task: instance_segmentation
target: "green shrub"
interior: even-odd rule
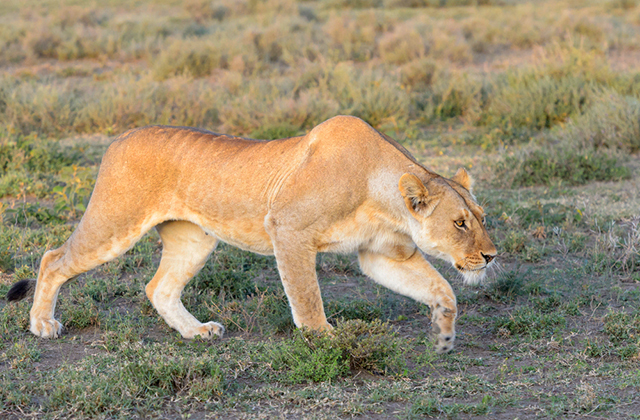
[[[503,240],[500,243],[500,248],[507,252],[515,254],[519,253],[525,250],[526,247],[530,241],[528,236],[524,233],[519,230],[510,230],[505,236]]]
[[[384,35],[379,41],[378,45],[380,56],[384,62],[395,64],[402,64],[413,60],[419,58],[425,54],[425,45],[420,35],[414,30],[407,30],[402,28],[391,33]]]
[[[397,79],[385,77],[383,73],[371,71],[361,71],[350,65],[340,64],[330,73],[328,94],[332,95],[339,104],[339,113],[358,116],[375,128],[387,120],[398,120],[406,118],[409,112],[410,99],[406,91],[401,88]]]
[[[610,343],[599,343],[596,338],[592,340],[587,340],[584,351],[584,353],[587,357],[594,358],[598,358],[617,355],[616,354],[615,346]]]
[[[558,295],[554,295],[549,296],[545,297],[533,297],[529,300],[534,308],[543,313],[551,313],[559,310],[563,303],[563,299]]]
[[[432,59],[426,58],[415,60],[410,62],[401,67],[401,71],[400,80],[403,86],[420,91],[432,85],[437,76],[436,75],[439,69],[438,64]]]
[[[488,96],[488,104],[477,124],[485,126],[494,126],[506,128],[524,128],[532,130],[541,130],[565,121],[570,117],[580,113],[586,106],[593,93],[593,86],[583,79],[572,75],[556,78],[549,74],[538,71],[514,71],[497,80]]]
[[[581,115],[574,118],[564,127],[552,133],[551,138],[555,141],[567,144],[577,144],[588,149],[616,149],[631,153],[637,152],[640,148],[640,101],[637,97],[623,96],[614,92],[605,92],[594,99],[593,104]]]
[[[322,253],[318,255],[318,264],[321,270],[330,274],[334,274],[356,276],[363,275],[356,260],[353,255]]]
[[[481,111],[485,97],[487,93],[484,81],[466,73],[455,72],[450,74],[438,75],[429,92],[422,100],[417,102],[416,105],[423,113],[424,117],[427,121],[438,120],[447,120],[452,118],[461,117],[466,121],[471,122],[477,120],[478,116]]]
[[[62,42],[62,34],[53,28],[44,27],[37,31],[30,32],[25,39],[26,46],[30,54],[38,58],[58,58],[58,48]]]
[[[553,227],[567,222],[574,223],[580,222],[582,217],[581,211],[576,207],[552,202],[543,204],[538,200],[535,205],[527,206],[522,206],[515,210],[520,226],[525,227],[539,225]]]
[[[147,393],[151,394],[170,395],[187,392],[197,399],[206,400],[221,394],[224,382],[220,368],[215,360],[208,357],[180,356],[166,357],[160,362],[152,355],[148,358],[140,357],[124,365],[122,376],[131,383],[133,391],[143,395]]]
[[[367,322],[358,320],[341,323],[332,331],[332,335],[307,330],[303,330],[291,339],[277,344],[270,348],[267,356],[275,370],[280,372],[288,382],[295,383],[331,381],[345,376],[352,370],[364,370],[374,373],[384,374],[398,372],[404,368],[404,359],[402,355],[406,349],[406,345],[401,350],[399,340],[386,324],[379,321]]]
[[[340,348],[344,349],[349,361],[349,367],[353,370],[366,370],[377,374],[398,373],[404,368],[405,360],[404,355],[411,347],[409,343],[401,342],[395,332],[391,329],[390,325],[379,320],[368,322],[360,320],[351,320],[338,325],[334,330],[335,341]]]
[[[218,123],[218,107],[225,99],[222,89],[205,80],[196,80],[186,77],[177,77],[160,83],[147,74],[141,76],[125,74],[102,81],[83,80],[52,83],[46,80],[28,81],[8,81],[0,78],[0,113],[6,126],[19,134],[42,133],[49,135],[57,135],[71,133],[103,133],[111,135],[118,134],[127,129],[152,124],[166,124],[207,127]]]
[[[291,310],[286,296],[281,286],[273,287],[262,287],[251,284],[252,289],[243,291],[237,298],[233,290],[229,292],[225,290],[201,288],[196,284],[194,288],[189,288],[184,296],[185,307],[199,319],[203,321],[214,319],[222,323],[228,331],[240,331],[246,333],[258,332],[265,333],[289,332],[295,328],[291,314]]]
[[[320,90],[315,79],[321,76],[314,74],[303,78],[299,82],[302,86],[278,79],[274,79],[266,81],[260,80],[245,84],[237,88],[238,93],[229,97],[221,108],[219,116],[223,131],[239,135],[247,134],[255,138],[280,138],[300,134],[338,113],[339,107],[335,100]]]
[[[8,135],[0,141],[0,197],[7,195],[33,194],[40,198],[49,195],[59,181],[65,182],[65,167],[82,162],[88,162],[86,155],[86,148],[81,146],[63,147],[56,142],[39,137],[35,134],[25,136],[21,135]],[[35,219],[41,223],[51,221],[58,216],[51,210],[39,205],[25,203],[20,209],[16,208],[8,210],[8,214],[14,213],[13,219],[27,224],[27,219]]]
[[[286,370],[285,378],[289,383],[317,382],[331,381],[341,377],[346,376],[349,372],[348,360],[344,357],[342,349],[332,346],[330,337],[323,335],[316,335],[306,334],[314,341],[307,342],[302,336],[296,336],[293,341],[281,344],[272,353],[274,370]]]
[[[408,410],[408,419],[422,419],[428,417],[436,418],[443,413],[443,407],[441,403],[438,398],[434,397],[424,397],[414,401],[413,401],[411,406]]]
[[[53,134],[69,131],[73,124],[75,118],[82,106],[81,96],[75,83],[72,85],[69,80],[60,82],[48,80],[21,80],[2,78],[0,82],[0,101],[3,105],[0,109],[0,114],[6,127],[14,130],[20,134],[42,133]]]
[[[98,276],[88,275],[84,277],[86,283],[82,287],[82,293],[97,302],[108,302],[113,300],[114,298],[122,296],[131,296],[139,293],[139,290],[135,290],[128,284],[124,282],[117,276],[105,276],[107,275]]]
[[[187,40],[176,40],[165,49],[155,61],[153,68],[154,74],[157,79],[162,80],[175,76],[182,75],[188,75],[194,77],[201,77],[209,75],[215,68],[227,67],[226,57],[218,50],[214,46],[210,41],[204,41],[193,39]]]
[[[226,6],[217,4],[215,2],[203,0],[191,0],[185,3],[185,8],[189,14],[195,21],[200,23],[204,21],[214,19],[222,22],[230,13],[230,11]]]
[[[0,270],[7,272],[13,270],[15,266],[13,251],[12,253],[7,246],[3,244],[0,244]],[[7,290],[8,292],[8,287]]]
[[[263,322],[263,318],[276,332],[287,332],[292,331],[295,327],[291,313],[291,309],[287,298],[283,290],[280,287],[277,291],[265,293],[261,303],[256,298],[256,304],[248,308],[251,313],[258,314],[262,319],[257,320],[258,323]]]

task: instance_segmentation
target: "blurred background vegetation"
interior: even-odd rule
[[[6,0],[0,6],[0,115],[0,170],[14,174],[0,183],[0,194],[19,194],[20,182],[37,194],[39,189],[17,172],[34,170],[33,155],[51,154],[57,140],[80,135],[114,136],[130,128],[150,124],[198,126],[220,132],[269,139],[300,134],[335,114],[354,114],[417,150],[435,139],[439,146],[462,145],[493,156],[491,174],[517,187],[560,181],[570,184],[627,178],[626,156],[640,150],[640,72],[640,9],[635,1],[400,0],[316,1],[273,0],[103,1],[28,1]],[[11,167],[17,156],[28,163],[17,171]],[[40,193],[52,186],[44,183]]]

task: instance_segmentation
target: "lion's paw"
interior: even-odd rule
[[[31,322],[30,331],[35,335],[44,338],[57,338],[61,336],[62,328],[62,324],[58,321],[54,319],[32,319]]]
[[[215,336],[222,337],[226,329],[220,324],[212,321],[203,324],[197,328],[193,335],[188,338],[194,338],[198,336],[205,339],[209,339]]]
[[[448,353],[453,349],[455,336],[446,334],[438,335],[436,344],[435,348],[437,353],[440,354]]]

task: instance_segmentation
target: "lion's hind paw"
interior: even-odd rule
[[[61,336],[62,328],[62,324],[58,321],[54,319],[43,320],[41,319],[32,319],[31,324],[30,331],[35,335],[39,337],[46,338],[57,338]]]
[[[212,321],[202,324],[198,329],[199,331],[193,336],[199,336],[204,339],[209,339],[215,337],[213,336],[223,337],[225,330],[224,326],[218,323]]]

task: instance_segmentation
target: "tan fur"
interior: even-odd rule
[[[456,298],[449,284],[417,250],[448,260],[474,281],[497,253],[482,224],[483,212],[467,189],[472,184],[465,170],[450,181],[431,172],[417,162],[402,147],[358,118],[339,116],[322,123],[304,136],[266,142],[226,136],[189,128],[155,126],[132,130],[119,137],[106,151],[88,208],[74,233],[61,248],[46,253],[42,260],[31,315],[31,332],[42,337],[59,337],[62,325],[52,318],[59,289],[67,280],[122,254],[155,225],[163,241],[162,259],[158,271],[145,290],[148,297],[167,323],[186,337],[221,335],[224,327],[214,322],[201,324],[181,305],[180,296],[184,285],[200,270],[219,240],[253,252],[274,254],[296,325],[329,330],[314,267],[317,252],[358,252],[362,270],[379,283],[432,307],[434,329],[438,334],[438,351],[450,351],[455,336]],[[466,222],[466,231],[453,224],[460,218]]]

